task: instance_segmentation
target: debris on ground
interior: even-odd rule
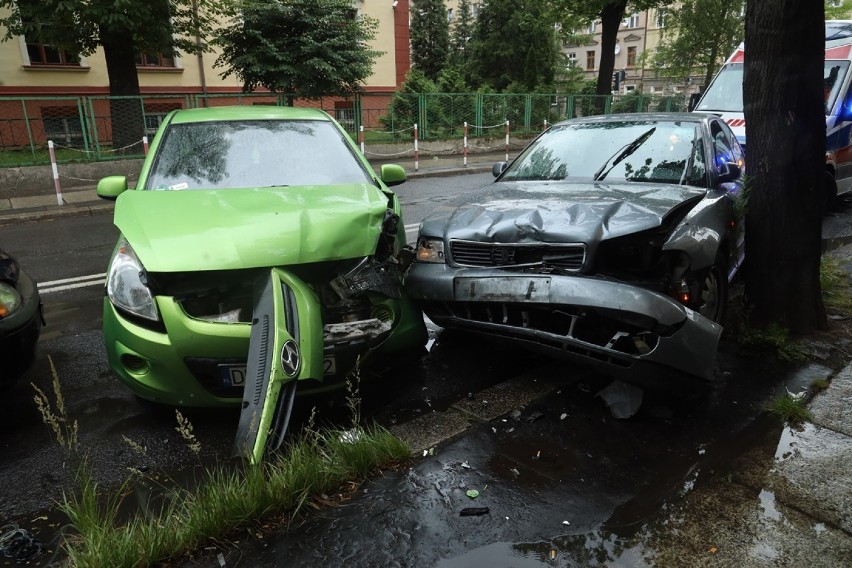
[[[531,423],[536,421],[544,416],[544,413],[537,411],[535,411],[530,414],[526,419],[527,422]]]
[[[614,381],[596,394],[601,397],[608,406],[613,417],[619,419],[624,419],[629,418],[638,412],[642,402],[644,390],[638,387],[619,381]]]
[[[17,562],[28,562],[42,554],[44,548],[44,544],[25,529],[20,528],[14,524],[11,524],[0,527],[0,553],[7,558],[12,558]]]
[[[479,516],[491,513],[489,507],[472,507],[470,508],[465,508],[460,511],[460,516]]]
[[[471,489],[466,492],[467,496],[472,499],[476,499],[479,495],[479,491],[474,489]]]

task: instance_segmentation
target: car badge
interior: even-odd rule
[[[300,355],[298,345],[292,340],[287,340],[283,345],[281,351],[281,365],[286,375],[291,378],[295,377],[299,371],[300,367]]]

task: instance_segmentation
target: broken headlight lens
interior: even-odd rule
[[[110,300],[115,306],[134,315],[155,321],[159,320],[159,314],[151,291],[144,282],[144,268],[127,240],[121,239],[111,263],[107,280],[107,293]]]
[[[416,259],[418,262],[437,263],[445,263],[444,244],[443,240],[439,239],[423,238],[418,239],[416,254]]]
[[[12,285],[4,282],[0,282],[0,318],[6,317],[19,308],[22,300],[20,295]]]

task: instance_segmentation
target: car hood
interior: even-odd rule
[[[146,269],[153,272],[175,272],[265,267],[362,257],[374,254],[384,215],[388,207],[388,197],[378,188],[368,184],[351,185],[212,190],[166,191],[125,191],[116,201],[115,224],[129,242]]]
[[[705,189],[669,184],[620,184],[541,182],[497,182],[480,190],[469,193],[445,203],[422,223],[422,233],[429,236],[489,242],[594,242],[657,227],[671,210],[684,202],[697,203],[706,193]]]

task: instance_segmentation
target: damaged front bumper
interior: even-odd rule
[[[420,304],[426,314],[437,324],[520,341],[524,345],[583,362],[619,379],[639,384],[662,386],[669,380],[654,376],[655,369],[668,368],[705,380],[712,379],[715,358],[722,327],[665,295],[626,283],[578,275],[522,274],[490,269],[457,269],[441,264],[415,263],[409,271],[405,283],[406,292]]]

